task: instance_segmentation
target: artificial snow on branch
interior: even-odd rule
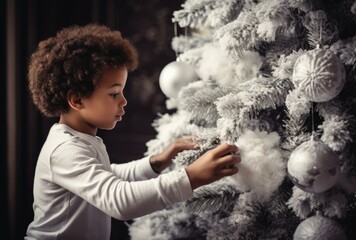
[[[302,54],[306,52],[305,50],[302,50],[298,51],[294,51],[290,54],[289,55],[281,54],[277,62],[272,65],[272,76],[278,79],[291,79],[292,77],[294,66],[296,61]]]
[[[131,238],[133,240],[139,240],[148,239],[152,240],[167,239],[185,239],[189,238],[198,240],[202,240],[206,239],[206,233],[209,228],[209,222],[210,216],[202,217],[196,214],[184,211],[182,204],[177,204],[158,212],[145,216],[136,219],[131,225],[129,229]]]
[[[208,149],[200,147],[198,150],[191,150],[178,153],[178,154],[174,160],[175,165],[178,167],[185,167],[192,163],[207,151]]]
[[[211,240],[215,239],[222,240],[235,240],[237,236],[242,237],[242,239],[252,233],[249,231],[253,225],[256,218],[259,212],[259,206],[255,204],[248,204],[244,199],[244,194],[242,194],[237,202],[234,207],[229,216],[221,217],[219,221],[212,225],[214,228],[210,229],[207,233],[207,239]],[[246,237],[245,239],[254,239]]]
[[[203,125],[200,126],[211,127],[216,126],[216,122],[218,118],[216,107],[214,103],[218,98],[227,94],[228,90],[221,88],[217,86],[211,86],[205,82],[199,81],[182,88],[179,95],[180,102],[179,103],[179,109],[183,110],[189,113],[190,117],[193,122],[199,122]]]
[[[259,24],[257,32],[262,40],[269,42],[273,42],[276,38],[277,30],[281,28],[285,28],[293,26],[292,22],[292,14],[288,5],[288,2],[284,0],[272,0],[270,1],[262,1],[256,5],[255,9],[256,15],[260,24]],[[280,29],[279,32],[283,32]],[[292,30],[291,32],[296,32]]]
[[[201,36],[195,35],[190,37],[184,36],[178,36],[173,38],[172,41],[172,48],[175,52],[180,53],[186,52],[186,51],[200,47],[212,41],[212,40],[211,36]]]
[[[237,93],[231,93],[223,97],[219,98],[216,103],[218,112],[221,117],[230,118],[235,119],[233,118],[245,119],[255,115],[261,110],[269,108],[275,109],[280,106],[284,104],[287,93],[293,88],[293,84],[288,80],[282,80],[267,78],[256,78],[253,80],[248,81],[248,87],[245,91],[241,91]]]
[[[356,62],[356,36],[354,36],[347,39],[343,40],[340,39],[330,46],[330,50],[334,52],[334,54],[340,56],[340,60],[346,65],[354,65]]]
[[[196,71],[201,80],[208,81],[211,83],[215,82],[219,87],[224,88],[233,88],[238,80],[236,78],[235,68],[237,68],[235,61],[228,56],[224,55],[222,51],[217,46],[212,43],[205,45],[202,49],[201,60]]]
[[[310,11],[310,10],[312,6],[312,5],[310,1],[311,0],[287,0],[288,3],[291,9],[292,8],[299,9],[301,11],[305,12]]]
[[[218,1],[208,0],[188,0],[182,5],[183,9],[174,12],[173,15],[174,16],[173,21],[178,22],[181,27],[202,28],[206,27],[211,28],[216,28],[220,27],[233,20],[237,17],[243,7],[244,1],[240,0],[222,0]]]
[[[289,92],[289,93],[286,98],[286,106],[289,114],[294,117],[297,118],[303,115],[305,115],[309,113],[312,105],[312,103],[301,94],[299,89],[294,89]]]
[[[160,115],[152,124],[157,132],[157,137],[151,140],[146,143],[147,149],[145,155],[152,155],[157,154],[163,151],[174,139],[187,135],[194,135],[201,131],[198,126],[190,123],[189,117],[183,112],[179,112],[171,115],[167,114]]]
[[[292,197],[287,201],[287,205],[292,209],[297,216],[303,219],[307,218],[313,212],[320,211],[324,213],[324,215],[331,217],[336,217],[340,218],[344,216],[346,212],[348,205],[348,201],[345,193],[337,189],[332,189],[326,192],[318,194],[309,193],[302,190],[294,186]]]
[[[257,34],[257,30],[259,22],[255,14],[251,11],[243,10],[240,14],[237,19],[225,25],[217,30],[214,35],[214,40],[225,53],[226,55],[230,56],[235,59],[239,59],[240,56],[247,50],[251,50],[259,45],[261,40]]]
[[[307,132],[307,130],[306,121],[308,116],[307,114],[299,115],[295,115],[287,114],[287,118],[284,121],[284,126],[286,131],[285,136],[285,138],[282,144],[283,149],[290,151],[292,151],[298,146],[302,143],[310,139],[311,133]]]
[[[326,102],[318,105],[317,109],[319,113],[324,119],[323,123],[318,127],[322,132],[321,140],[325,143],[332,149],[337,152],[342,151],[346,146],[346,144],[352,141],[350,130],[349,130],[351,125],[352,127],[355,123],[355,119],[345,111],[344,112],[341,103],[342,102],[332,101]]]
[[[310,45],[315,48],[318,45],[324,46],[325,45],[329,45],[336,41],[339,37],[339,34],[336,25],[329,20],[328,19],[326,13],[323,10],[313,11],[307,13],[304,18],[303,22],[303,26],[307,29],[308,33],[307,34]]]

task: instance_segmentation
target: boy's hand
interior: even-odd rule
[[[179,138],[175,139],[171,145],[161,153],[153,156],[151,156],[150,161],[151,166],[153,170],[157,173],[159,173],[167,167],[172,163],[172,159],[180,152],[184,150],[189,150],[196,149],[198,148],[197,144],[193,141],[193,136],[186,136]]]
[[[235,153],[239,150],[236,145],[230,145],[225,143],[220,145],[213,149],[208,151],[199,158],[194,162],[187,167],[186,166],[186,171],[190,180],[192,190],[206,184],[216,181],[225,176],[229,176],[237,173],[238,171],[236,164],[241,161],[240,156]]]

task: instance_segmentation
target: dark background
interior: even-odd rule
[[[51,126],[57,119],[44,118],[34,106],[29,96],[26,74],[28,59],[40,41],[54,35],[62,28],[73,24],[82,25],[90,23],[97,23],[104,24],[113,29],[118,30],[137,47],[140,57],[140,64],[138,69],[129,75],[125,93],[128,103],[123,121],[112,131],[99,131],[98,135],[104,139],[112,162],[125,162],[142,157],[146,149],[146,141],[155,138],[156,131],[150,126],[159,113],[166,112],[165,105],[166,98],[159,89],[158,80],[160,72],[164,66],[175,59],[175,55],[171,47],[171,40],[174,35],[174,27],[171,20],[173,11],[180,9],[183,0],[29,0],[2,0],[0,4],[0,102],[2,111],[0,121],[1,130],[0,135],[0,203],[1,239],[23,239],[28,225],[33,218],[32,205],[33,199],[32,192],[33,176],[38,154]],[[129,239],[126,224],[117,220],[113,220],[112,231],[112,239]]]

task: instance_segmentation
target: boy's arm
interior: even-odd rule
[[[138,160],[131,162],[123,164],[112,164],[111,167],[115,175],[121,179],[128,181],[134,181],[150,179],[156,177],[166,168],[171,165],[172,161],[178,153],[184,150],[190,150],[195,149],[198,147],[193,140],[193,136],[184,136],[176,139],[163,151],[161,153]]]
[[[126,181],[136,181],[145,180],[157,177],[159,174],[154,171],[152,166],[151,165],[150,160],[151,156],[148,156],[141,159],[132,161],[127,163],[119,164],[111,164],[111,168],[113,173],[119,178]]]

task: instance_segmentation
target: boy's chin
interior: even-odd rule
[[[116,121],[113,125],[109,126],[102,127],[99,129],[106,130],[111,130],[115,128],[117,124],[117,123]]]

